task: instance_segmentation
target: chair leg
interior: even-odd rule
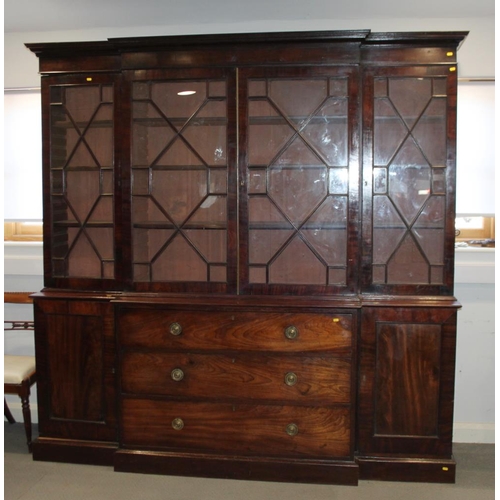
[[[32,433],[31,416],[29,400],[29,395],[25,397],[21,397],[22,405],[22,410],[23,414],[24,424],[29,452],[31,453],[32,449]]]
[[[4,400],[4,415],[7,419],[10,424],[16,423],[15,422],[15,420],[8,406],[5,397]]]

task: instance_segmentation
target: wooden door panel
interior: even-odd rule
[[[52,385],[50,393],[51,409],[53,418],[88,421],[102,421],[104,417],[103,393],[104,351],[101,318],[94,316],[73,316],[51,315],[48,319],[47,343],[50,354],[48,358],[48,365]]]
[[[440,325],[419,324],[395,324],[379,323],[377,327],[377,354],[376,358],[377,374],[375,385],[375,435],[380,436],[438,436],[438,421],[440,365],[439,361],[441,344],[440,339],[441,329]]]
[[[432,308],[370,307],[364,309],[361,332],[360,355],[358,430],[358,452],[362,455],[373,453],[378,454],[435,455],[448,458],[451,454],[454,384],[456,329],[456,308]]]
[[[40,436],[107,441],[116,441],[116,412],[114,362],[115,357],[113,317],[112,308],[109,302],[97,301],[48,300],[35,298],[35,330],[38,382],[38,403],[40,430]]]

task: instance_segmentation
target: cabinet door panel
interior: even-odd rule
[[[356,246],[355,220],[358,200],[357,129],[356,125],[357,91],[356,68],[282,68],[278,69],[245,69],[240,72],[240,232],[240,273],[242,289],[254,293],[328,293],[352,290],[355,277],[349,263]]]
[[[362,285],[365,291],[391,293],[438,294],[452,294],[454,223],[456,76],[446,67],[423,67],[381,68],[365,70],[364,125],[366,135],[364,154],[364,245]]]
[[[104,348],[102,334],[102,319],[95,316],[76,316],[50,315],[47,319],[47,344],[48,350],[51,354],[48,358],[48,367],[51,380],[58,383],[52,387],[50,394],[50,401],[53,418],[88,421],[98,421],[103,420],[103,388],[102,384]]]
[[[91,440],[116,441],[116,404],[115,393],[113,315],[111,306],[107,303],[95,301],[82,301],[35,299],[35,323],[38,389],[38,402],[40,434],[52,437]]]
[[[359,436],[358,451],[363,455],[371,453],[436,455],[449,458],[451,451],[455,358],[456,326],[456,309],[381,308],[366,308],[363,312],[360,353],[359,404]]]
[[[115,147],[117,76],[97,75],[87,78],[82,76],[68,77],[51,77],[43,80],[44,124],[44,137],[45,159],[44,168],[45,186],[50,188],[45,195],[45,250],[48,265],[45,270],[46,285],[66,286],[70,283],[74,288],[116,288],[118,278],[116,253],[115,230],[117,222],[115,215]]]
[[[132,281],[137,290],[223,292],[236,288],[233,232],[235,225],[235,172],[233,167],[235,151],[235,115],[234,108],[236,88],[233,71],[208,69],[200,70],[132,72],[128,74],[131,88],[131,164]]]
[[[435,325],[407,323],[403,324],[393,324],[381,323],[377,328],[377,378],[375,383],[376,435],[421,436],[438,436],[439,382],[440,374],[441,326]]]

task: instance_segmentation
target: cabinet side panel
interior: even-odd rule
[[[375,431],[377,435],[395,435],[436,436],[438,432],[439,376],[440,342],[440,325],[407,324],[403,325],[382,323],[377,326],[377,366],[375,396],[376,400]]]

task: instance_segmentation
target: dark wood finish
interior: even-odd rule
[[[115,470],[122,472],[135,472],[153,474],[175,475],[246,480],[283,481],[295,483],[333,484],[340,485],[358,485],[358,465],[353,462],[343,461],[262,457],[226,456],[212,454],[192,453],[184,453],[180,455],[175,452],[136,451],[132,450],[120,449],[115,456]]]
[[[113,312],[108,300],[72,300],[66,295],[65,299],[58,300],[34,299],[35,311],[37,370],[40,374],[38,386],[39,426],[40,436],[74,439],[92,439],[96,441],[116,441],[115,352],[113,334]]]
[[[366,308],[363,312],[360,348],[360,365],[358,425],[359,429],[358,453],[363,456],[375,454],[388,454],[429,457],[451,458],[452,418],[453,410],[456,331],[456,309],[376,308]]]
[[[352,348],[352,315],[335,313],[314,315],[303,313],[242,312],[237,310],[233,312],[216,312],[199,310],[183,311],[167,311],[160,309],[131,308],[124,308],[118,318],[118,329],[121,346],[129,348],[179,349],[253,351],[276,351],[301,353],[323,351],[340,351],[349,352]],[[290,326],[295,326],[298,331],[297,337],[291,340],[285,336],[285,329]],[[182,328],[181,335],[172,335],[169,330],[172,323],[178,323]]]
[[[123,428],[122,442],[125,447],[167,448],[185,450],[201,450],[222,453],[232,453],[236,448],[242,455],[259,455],[265,447],[267,456],[339,457],[350,457],[350,428],[349,409],[339,408],[237,404],[198,403],[145,400],[124,398],[122,409]],[[286,429],[289,424],[295,424],[298,428],[298,433],[293,436],[287,434]],[[172,422],[179,417],[185,424],[181,430],[174,429]]]
[[[289,404],[313,404],[349,403],[351,396],[351,360],[324,356],[282,356],[262,354],[232,354],[228,355],[179,353],[167,354],[152,352],[134,352],[124,354],[122,360],[122,389],[124,393],[143,395],[161,395],[199,398],[214,397],[219,400],[244,398],[254,400],[270,401],[285,400]],[[297,381],[291,385],[286,385],[285,378],[288,373],[296,374]],[[182,380],[174,380],[171,373],[175,370],[183,370]]]
[[[66,463],[84,464],[110,466],[114,464],[114,457],[117,450],[117,444],[89,440],[52,438],[40,436],[33,444],[33,459],[39,461],[46,461]]]
[[[456,471],[456,462],[452,459],[426,459],[418,458],[414,459],[408,458],[358,457],[360,479],[367,480],[402,481],[410,482],[455,483]]]
[[[35,444],[35,459],[74,461],[80,451],[86,463],[112,463],[121,471],[302,482],[355,484],[359,478],[453,482],[456,468],[451,456],[456,314],[459,304],[453,296],[457,51],[467,32],[379,33],[350,31],[125,38],[85,43],[27,44],[40,60],[43,99],[45,290],[35,296],[36,344],[40,372],[39,401],[41,438]],[[299,429],[297,435],[287,435],[285,427],[293,422]],[[287,386],[284,378],[293,373],[298,381]]]

